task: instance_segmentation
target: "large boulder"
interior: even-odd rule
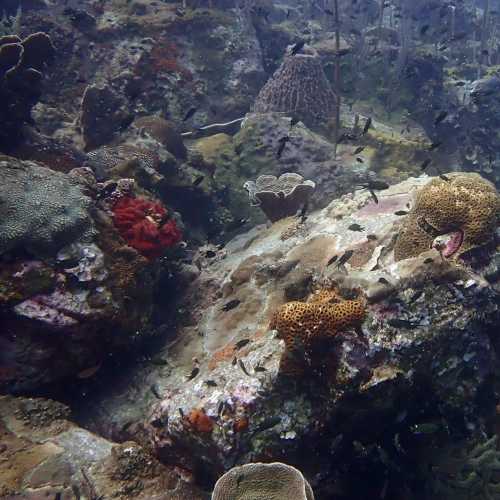
[[[431,180],[425,176],[405,181],[377,194],[378,204],[366,190],[341,197],[323,209],[309,214],[305,221],[292,217],[277,222],[268,228],[258,227],[232,240],[224,249],[202,249],[194,262],[202,271],[187,289],[180,308],[183,326],[178,333],[181,341],[159,350],[159,357],[168,356],[168,365],[135,369],[128,380],[135,396],[133,409],[121,390],[107,392],[105,401],[96,404],[92,421],[104,434],[132,438],[129,421],[131,414],[144,422],[149,441],[163,461],[201,472],[213,480],[234,465],[259,460],[283,460],[300,468],[313,468],[317,478],[342,472],[346,461],[360,454],[368,456],[370,443],[385,468],[403,457],[415,434],[432,419],[450,426],[479,414],[494,412],[494,397],[488,389],[497,362],[496,341],[490,335],[498,325],[499,258],[493,245],[471,256],[467,266],[434,247],[395,262],[394,246],[415,196]],[[350,485],[359,497],[384,485]]]

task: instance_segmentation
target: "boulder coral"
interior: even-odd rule
[[[162,205],[142,198],[124,197],[119,199],[113,208],[113,221],[121,236],[126,240],[127,244],[149,259],[153,259],[161,256],[165,249],[173,246],[181,240],[182,234],[174,220],[166,221],[167,211]]]
[[[394,255],[396,261],[418,256],[433,247],[439,248],[444,258],[457,258],[472,249],[483,246],[492,241],[500,218],[500,198],[493,184],[474,173],[459,173],[433,179],[417,192],[414,206],[404,222],[395,246]]]
[[[231,469],[218,480],[212,494],[212,500],[238,500],[255,499],[280,500],[285,498],[297,500],[314,500],[314,495],[310,485],[299,470],[287,464],[276,462],[267,464],[263,463],[251,463]]]
[[[354,300],[345,300],[335,289],[323,289],[312,294],[306,302],[294,301],[286,303],[276,312],[271,321],[270,328],[277,330],[279,338],[285,340],[286,350],[280,368],[285,373],[302,373],[309,364],[316,367],[317,359],[315,349],[319,343],[335,338],[339,332],[354,327],[359,327],[364,319],[366,312],[365,300],[360,297]]]
[[[52,254],[67,244],[92,239],[93,225],[89,212],[92,200],[84,194],[83,188],[76,179],[66,174],[54,171],[31,162],[25,162],[6,156],[0,156],[0,170],[2,174],[2,183],[0,187],[0,255],[11,250],[24,250],[35,256]]]

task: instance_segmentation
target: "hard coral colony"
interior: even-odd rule
[[[162,255],[164,250],[177,244],[182,239],[182,234],[174,220],[166,221],[167,211],[162,205],[145,199],[129,197],[123,197],[117,201],[113,208],[113,221],[121,236],[126,240],[127,244],[149,259],[154,259]]]

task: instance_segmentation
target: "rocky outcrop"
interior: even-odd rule
[[[393,439],[411,438],[415,425],[425,423],[431,416],[452,423],[488,410],[494,401],[478,406],[477,399],[486,389],[498,358],[490,335],[498,321],[498,259],[491,255],[477,256],[473,270],[431,249],[415,257],[394,262],[394,246],[407,210],[415,202],[415,194],[431,180],[426,176],[408,180],[379,193],[377,204],[366,190],[343,196],[301,222],[295,218],[284,219],[267,228],[258,227],[196,261],[202,272],[187,290],[181,309],[188,312],[178,338],[184,339],[168,347],[169,365],[146,373],[139,368],[130,377],[134,387],[155,387],[135,402],[134,412],[148,415],[145,424],[149,441],[163,461],[208,473],[213,480],[233,465],[261,459],[284,460],[299,467],[319,457],[313,468],[318,475],[341,471],[345,458],[361,452],[358,444],[380,446],[397,462],[401,447],[394,449]],[[122,394],[108,394],[98,407],[98,428],[106,434],[131,437],[123,427],[130,415]],[[287,370],[283,361],[290,352],[300,363],[301,371]],[[422,415],[422,392],[431,404]],[[341,446],[343,460],[329,453]],[[325,290],[317,295],[305,300],[313,290]],[[287,303],[302,305],[287,309]],[[359,296],[359,310],[353,306]]]
[[[0,396],[0,447],[1,463],[10,465],[0,467],[0,497],[6,500],[24,499],[33,500],[44,498],[96,498],[101,497],[126,499],[130,498],[146,500],[200,500],[208,498],[189,483],[189,478],[174,470],[161,464],[145,450],[133,442],[115,444],[93,434],[68,421],[69,408],[53,400]]]

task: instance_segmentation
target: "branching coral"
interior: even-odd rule
[[[396,244],[394,254],[396,261],[416,256],[430,249],[437,238],[443,235],[450,235],[449,239],[439,241],[440,249],[444,257],[457,257],[474,248],[482,246],[492,241],[500,216],[500,198],[494,186],[476,174],[449,174],[449,180],[438,178],[432,180],[417,193],[415,204],[403,225]]]
[[[306,302],[293,301],[285,304],[277,311],[272,320],[270,327],[278,331],[278,336],[285,341],[286,351],[281,364],[282,371],[292,373],[301,373],[309,365],[314,365],[317,361],[315,354],[315,348],[319,342],[331,340],[340,332],[346,329],[359,326],[365,317],[365,302],[361,297],[354,300],[346,300],[338,294],[337,290],[325,289],[312,294]]]
[[[32,123],[31,110],[38,100],[41,94],[42,71],[44,67],[55,55],[55,50],[48,35],[44,33],[35,33],[22,40],[14,35],[0,37],[0,148],[6,150],[21,139],[21,126],[25,123]]]
[[[113,207],[114,223],[120,234],[127,242],[129,246],[134,248],[147,258],[152,259],[161,256],[165,249],[173,246],[181,240],[182,234],[174,220],[166,221],[167,213],[166,209],[160,204],[144,199],[128,197],[122,197]]]

